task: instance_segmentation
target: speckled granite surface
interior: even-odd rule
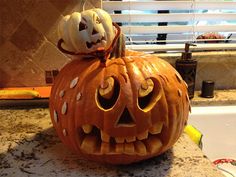
[[[215,91],[214,92],[214,97],[212,98],[204,98],[199,95],[201,95],[201,91],[196,91],[194,97],[191,101],[191,105],[194,106],[210,106],[227,105],[236,105],[236,90],[217,90]]]
[[[35,109],[0,109],[0,176],[22,177],[29,176],[48,176],[52,177],[57,176],[112,176],[139,176],[178,177],[224,177],[211,163],[203,154],[199,148],[184,134],[181,137],[172,149],[160,156],[140,163],[123,166],[117,166],[103,165],[80,159],[68,151],[61,143],[57,137],[50,121],[49,112],[47,108],[40,108]]]

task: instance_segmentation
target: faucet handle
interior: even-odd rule
[[[188,53],[189,51],[190,46],[198,46],[195,44],[187,42],[186,44],[185,42],[185,52]]]

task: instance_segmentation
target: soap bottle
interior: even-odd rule
[[[185,50],[186,51],[182,52],[182,56],[181,59],[177,59],[175,65],[176,65],[176,69],[180,74],[186,83],[187,83],[188,87],[188,91],[189,97],[190,99],[194,97],[195,83],[196,73],[197,65],[197,61],[193,59],[192,58],[192,54],[189,50],[190,46],[196,46],[193,44],[189,43],[185,43]]]

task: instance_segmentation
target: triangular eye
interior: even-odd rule
[[[79,31],[81,31],[87,29],[87,25],[85,23],[81,22],[80,21],[79,27]]]

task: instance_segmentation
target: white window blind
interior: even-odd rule
[[[232,1],[226,0],[210,1],[212,0],[197,0],[179,1],[177,0],[173,1],[135,0],[111,1],[103,0],[102,8],[110,13],[114,22],[120,24],[123,32],[126,36],[126,47],[136,50],[149,51],[176,50],[182,50],[184,47],[184,43],[188,42],[197,44],[197,46],[192,48],[195,50],[225,50],[236,49],[236,0]]]

